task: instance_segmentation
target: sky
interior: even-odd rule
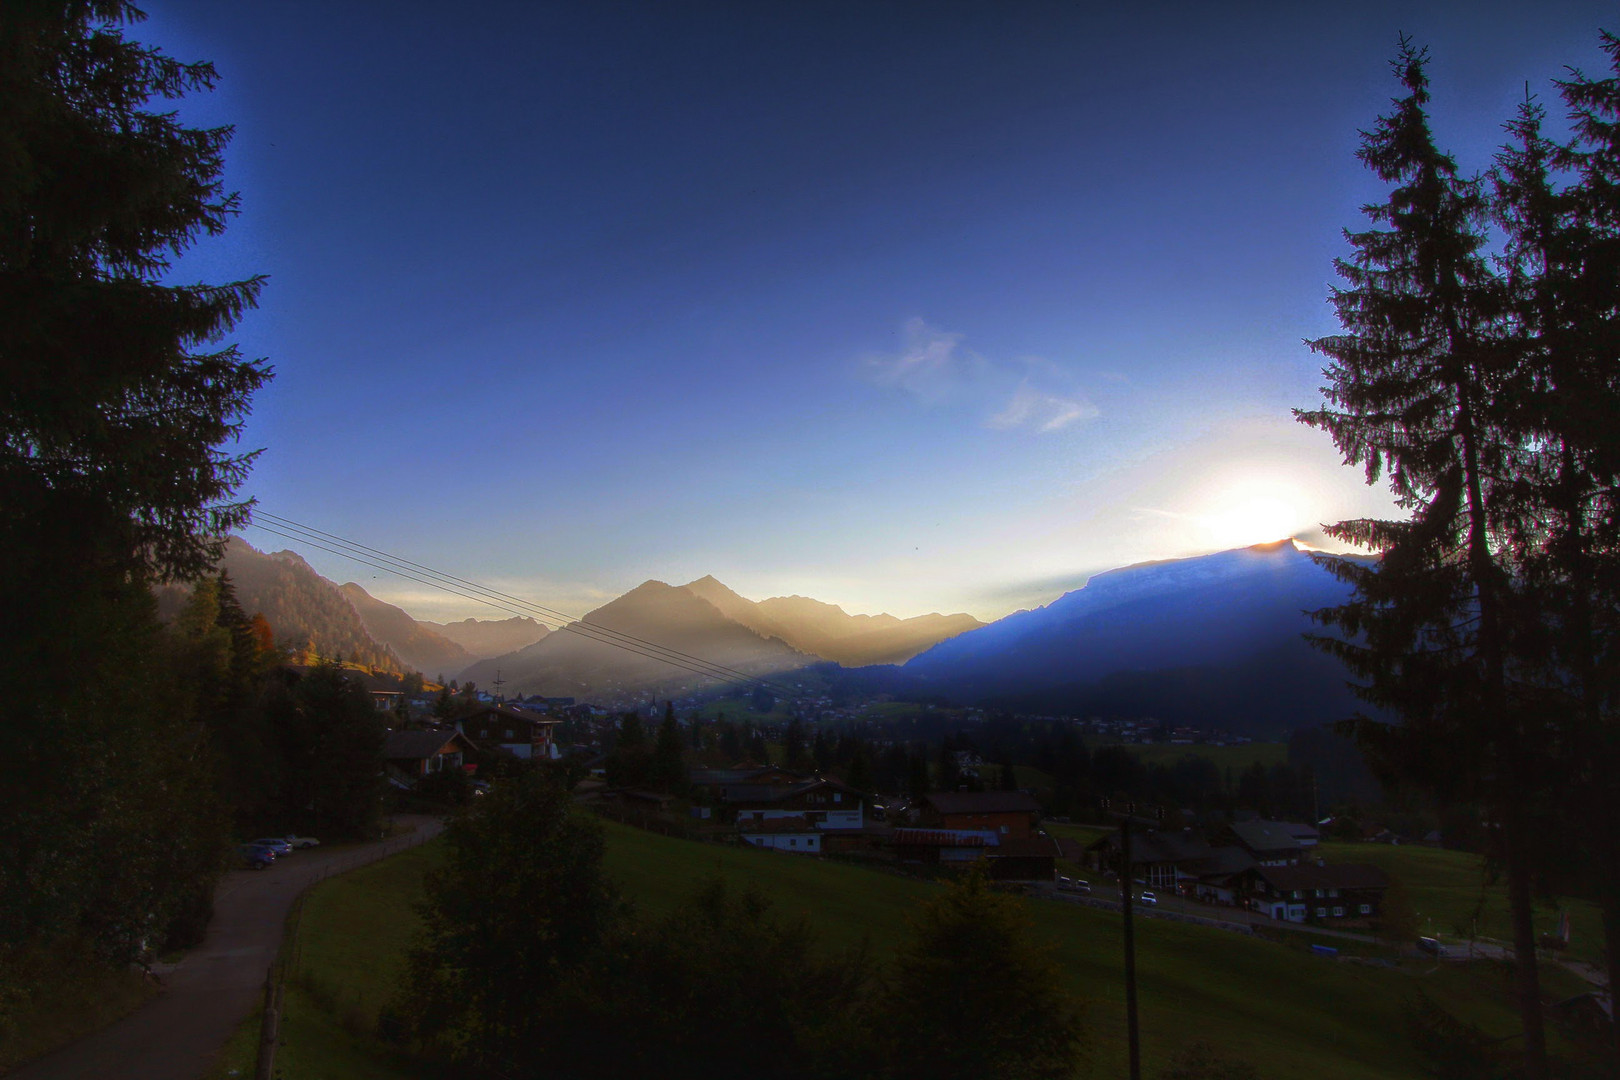
[[[152,0],[130,36],[186,60],[213,60],[220,86],[179,106],[192,123],[235,125],[224,178],[243,208],[223,237],[199,243],[173,270],[173,280],[216,281],[268,274],[266,292],[231,338],[275,367],[237,449],[263,449],[244,492],[271,513],[578,616],[650,578],[677,584],[711,574],[749,598],[801,593],[861,613],[967,612],[986,620],[1049,601],[1104,569],[1296,536],[1322,546],[1321,523],[1399,512],[1292,410],[1319,405],[1322,361],[1303,342],[1337,330],[1328,301],[1345,229],[1385,193],[1354,159],[1358,137],[1399,91],[1387,65],[1402,32],[1431,49],[1435,135],[1468,172],[1485,169],[1526,86],[1557,110],[1551,82],[1571,66],[1606,75],[1598,28],[1620,29],[1611,3],[835,3],[316,3],[311,0]],[[244,536],[261,549],[293,548],[334,581],[352,580],[423,619],[505,615],[253,527]]]

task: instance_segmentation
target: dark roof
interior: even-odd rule
[[[1021,791],[990,791],[986,792],[944,792],[925,795],[922,801],[928,803],[939,814],[995,813],[1024,812],[1039,814],[1039,805],[1033,796]]]
[[[938,829],[896,828],[893,833],[893,843],[900,846],[951,847],[975,847],[998,846],[998,837],[986,830],[960,830]]]
[[[1038,857],[1055,858],[1060,854],[1057,842],[1050,837],[1031,837],[1027,838],[1003,838],[992,856],[997,857],[1032,858]]]
[[[740,832],[753,833],[814,833],[818,831],[804,815],[755,821],[751,819],[739,821],[738,828]]]
[[[478,710],[460,719],[463,724],[478,721],[486,722],[492,717],[497,716],[507,720],[518,721],[534,724],[559,724],[563,722],[536,712],[513,708],[506,705],[497,704],[483,706]]]
[[[697,785],[711,786],[756,783],[767,783],[760,778],[774,775],[783,777],[782,783],[790,783],[800,778],[797,774],[791,773],[774,766],[741,766],[727,769],[693,769],[690,773],[690,782]]]
[[[1133,865],[1156,863],[1191,863],[1209,858],[1213,850],[1203,836],[1190,830],[1133,832],[1131,843],[1131,860]],[[1102,848],[1117,851],[1120,846],[1119,832],[1115,831],[1100,838],[1089,846],[1088,850]]]
[[[1256,866],[1253,871],[1277,889],[1288,891],[1330,888],[1349,889],[1386,888],[1390,882],[1384,871],[1375,866],[1364,864],[1340,864],[1323,866],[1310,865],[1279,867]]]
[[[1301,845],[1292,830],[1298,827],[1287,823],[1267,820],[1255,820],[1246,822],[1235,822],[1230,825],[1230,829],[1246,847],[1255,852],[1280,852],[1297,850]]]
[[[387,760],[424,760],[442,751],[447,744],[457,742],[462,743],[456,749],[466,749],[467,743],[466,738],[454,730],[409,730],[387,732],[382,756]]]
[[[1256,863],[1251,854],[1243,848],[1236,845],[1211,848],[1208,856],[1197,860],[1185,867],[1186,871],[1200,877],[1209,878],[1228,876],[1254,867]]]
[[[837,781],[825,779],[812,779],[789,785],[758,783],[746,783],[723,786],[722,797],[727,804],[779,802],[819,788],[828,788],[860,797],[860,792]]]

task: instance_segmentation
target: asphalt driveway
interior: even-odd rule
[[[285,921],[296,897],[314,882],[430,839],[443,829],[435,818],[400,816],[397,823],[414,826],[413,832],[372,844],[327,851],[312,848],[283,858],[268,870],[228,872],[216,892],[216,911],[203,943],[161,974],[165,990],[147,1005],[107,1027],[7,1074],[7,1080],[82,1080],[102,1077],[135,1080],[199,1080],[209,1069],[228,1038],[261,1000],[266,974],[281,944]]]

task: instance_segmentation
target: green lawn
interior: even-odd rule
[[[1408,1003],[1419,989],[1495,1035],[1515,1031],[1516,1019],[1507,1004],[1505,985],[1486,964],[1467,970],[1413,963],[1389,971],[1314,956],[1295,944],[1275,944],[1162,920],[1143,920],[1138,926],[1138,963],[1145,1074],[1151,1076],[1180,1047],[1201,1038],[1252,1061],[1264,1076],[1303,1075],[1352,1078],[1420,1076],[1423,1068],[1408,1045],[1404,1029]],[[905,913],[939,886],[862,867],[770,852],[698,845],[609,824],[608,868],[642,909],[661,912],[713,874],[738,887],[751,885],[790,915],[803,915],[834,947],[867,940],[880,958],[905,934]],[[1091,1001],[1090,1020],[1096,1039],[1095,1076],[1116,1076],[1125,1073],[1123,962],[1118,915],[1078,905],[1032,901],[1029,908],[1035,931],[1051,943],[1075,993]],[[1058,826],[1066,834],[1081,834],[1086,826]]]
[[[279,1077],[320,1077],[329,1080],[391,1080],[418,1075],[411,1062],[375,1039],[377,1015],[396,991],[404,972],[404,953],[420,924],[413,907],[421,899],[423,874],[442,857],[443,846],[435,840],[322,882],[307,893],[295,935],[285,948],[291,971],[284,995],[283,1044],[276,1057]],[[252,1076],[261,1019],[257,1014],[241,1027],[209,1077]]]
[[[1234,782],[1244,769],[1256,762],[1268,767],[1287,763],[1287,745],[1283,743],[1256,743],[1228,746],[1193,744],[1107,744],[1121,746],[1138,757],[1146,764],[1168,765],[1185,757],[1201,757],[1211,760],[1224,777],[1226,770],[1231,769]]]
[[[1263,1078],[1296,1075],[1353,1080],[1422,1076],[1422,1067],[1406,1040],[1405,1019],[1418,989],[1494,1036],[1509,1036],[1516,1029],[1503,978],[1496,967],[1408,963],[1391,970],[1314,957],[1295,943],[1277,944],[1162,920],[1144,919],[1137,928],[1144,1075],[1153,1076],[1176,1050],[1199,1038],[1253,1062]],[[421,875],[440,853],[436,842],[329,881],[309,895],[295,955],[298,980],[289,990],[281,1075],[388,1080],[418,1076],[413,1067],[367,1033],[399,980],[403,951],[417,923],[411,905],[419,897]],[[880,961],[906,934],[906,914],[940,887],[929,882],[847,863],[671,839],[607,822],[607,870],[641,912],[663,913],[716,874],[734,887],[754,887],[787,916],[803,916],[834,948],[867,943]],[[1091,1076],[1111,1077],[1125,1074],[1123,967],[1118,915],[1078,905],[1033,900],[1027,905],[1033,931],[1050,944],[1075,993],[1086,1000],[1094,1050]],[[1417,849],[1378,849],[1376,857],[1397,859],[1421,905],[1467,877],[1456,856]],[[1055,826],[1056,831],[1079,837],[1091,832],[1086,826]],[[233,1067],[252,1066],[248,1039]],[[1353,854],[1365,856],[1370,846],[1353,845]]]
[[[1404,883],[1425,932],[1449,942],[1466,941],[1472,928],[1476,936],[1511,942],[1511,930],[1504,882],[1487,883],[1481,856],[1420,846],[1330,842],[1320,845],[1325,860],[1335,863],[1366,863],[1378,866]],[[1552,933],[1557,927],[1560,911],[1567,908],[1571,916],[1571,957],[1599,961],[1604,950],[1601,914],[1596,905],[1580,900],[1549,901],[1536,912],[1537,933]]]

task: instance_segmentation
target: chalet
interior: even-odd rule
[[[1259,865],[1243,873],[1243,890],[1251,908],[1274,919],[1295,922],[1329,922],[1340,920],[1375,918],[1380,914],[1389,879],[1378,867],[1363,864],[1290,866]]]
[[[1186,830],[1133,830],[1131,838],[1130,880],[1143,882],[1154,888],[1173,890],[1196,883],[1201,868],[1211,860],[1215,851],[1201,833]],[[1122,854],[1121,836],[1116,830],[1087,845],[1085,863],[1095,871],[1119,870]]]
[[[990,792],[944,792],[922,796],[916,808],[917,824],[927,829],[960,830],[988,830],[1002,837],[1026,840],[1033,835],[1040,815],[1039,805],[1031,795],[1021,791],[994,791]]]
[[[477,749],[459,730],[438,730],[391,731],[386,736],[383,753],[386,764],[392,772],[410,782],[447,769],[459,769],[465,765],[465,755]]]
[[[985,857],[987,850],[999,846],[1001,838],[997,832],[990,830],[968,830],[925,828],[895,828],[892,833],[891,844],[898,859],[904,862],[918,862],[933,865],[959,865],[976,861]]]
[[[1251,854],[1245,848],[1235,845],[1210,848],[1209,856],[1191,862],[1179,868],[1191,880],[1190,887],[1184,881],[1182,888],[1203,902],[1231,906],[1241,905],[1244,899],[1244,873],[1257,865]]]
[[[1226,826],[1226,830],[1236,843],[1248,851],[1260,866],[1293,866],[1299,864],[1307,839],[1311,847],[1318,841],[1316,831],[1307,826],[1301,826],[1282,822],[1258,819],[1249,821],[1234,822]]]
[[[865,826],[861,793],[835,780],[814,779],[792,784],[750,784],[740,783],[723,785],[722,799],[726,815],[736,822],[740,830],[744,825],[780,819],[803,818],[813,827],[820,830],[859,830]]]
[[[743,841],[753,846],[806,854],[821,854],[823,835],[819,828],[806,817],[800,815],[762,819],[738,820],[738,831]]]
[[[1002,881],[1054,881],[1056,874],[1056,860],[1061,853],[1056,840],[1049,837],[1035,836],[1025,839],[1006,838],[985,851],[991,878]]]
[[[553,731],[560,721],[504,705],[493,705],[482,708],[457,722],[457,729],[481,747],[500,749],[526,760],[556,760],[561,755],[553,737]]]
[[[708,792],[714,798],[723,802],[728,799],[727,790],[733,788],[764,786],[776,786],[785,787],[802,783],[812,778],[775,766],[761,766],[749,764],[742,764],[726,769],[691,769],[688,780],[693,788]]]

